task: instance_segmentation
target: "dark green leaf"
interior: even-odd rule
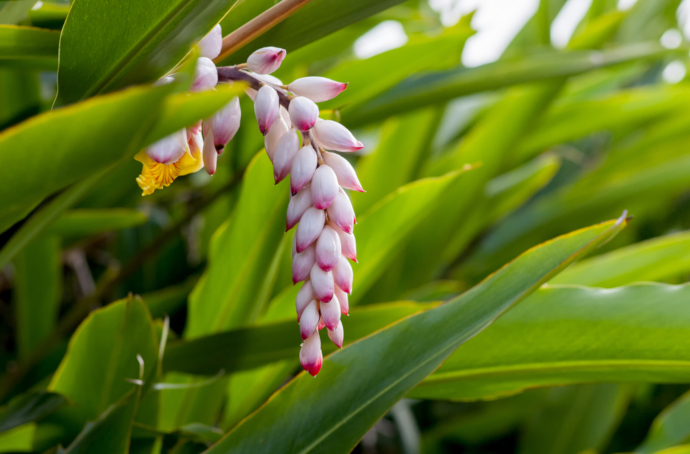
[[[686,393],[663,410],[654,420],[644,441],[634,452],[644,454],[653,454],[659,452],[664,449],[674,447],[672,446],[690,441],[690,428],[687,423],[690,418],[690,393]]]
[[[14,398],[0,413],[0,432],[5,432],[16,427],[39,420],[68,403],[67,399],[61,395],[44,391],[35,391]]]

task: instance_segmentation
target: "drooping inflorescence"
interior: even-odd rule
[[[347,84],[320,77],[305,77],[286,85],[270,74],[279,68],[286,55],[286,50],[273,47],[259,49],[250,56],[245,64],[217,68],[211,59],[219,55],[222,43],[221,26],[216,26],[212,32],[200,42],[201,56],[197,62],[192,91],[212,89],[218,84],[241,81],[247,84],[246,92],[253,101],[259,130],[264,136],[265,150],[273,165],[275,183],[290,177],[290,196],[286,219],[286,231],[296,227],[292,248],[292,283],[304,282],[296,297],[297,317],[303,342],[299,356],[302,367],[314,376],[320,371],[323,359],[319,331],[325,327],[332,342],[342,348],[344,336],[341,314],[347,315],[349,310],[348,295],[352,292],[353,271],[349,260],[356,261],[356,244],[353,230],[356,220],[352,204],[344,189],[364,192],[352,164],[335,152],[352,152],[362,149],[363,145],[340,123],[319,118],[319,109],[316,103],[331,100],[347,88]],[[147,148],[136,157],[144,166],[142,174],[137,180],[145,195],[170,184],[176,177],[199,170],[203,166],[211,176],[215,171],[218,156],[237,131],[240,124],[239,100],[235,98],[211,118],[163,139]],[[166,83],[173,80],[169,76],[159,82]]]

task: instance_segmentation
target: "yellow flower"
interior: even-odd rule
[[[147,155],[145,151],[139,152],[134,158],[143,164],[142,174],[136,179],[139,186],[143,191],[143,196],[150,195],[157,189],[161,189],[170,185],[177,177],[193,173],[203,168],[203,162],[201,150],[192,138],[190,141],[191,149],[189,145],[185,152],[179,160],[170,164],[163,164],[156,162]]]

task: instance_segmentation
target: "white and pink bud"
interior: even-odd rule
[[[328,207],[327,211],[330,222],[331,221],[345,233],[351,234],[353,230],[355,220],[355,216],[353,208],[348,196],[342,192],[338,192],[336,197],[332,204]]]
[[[342,187],[360,192],[365,192],[352,165],[343,157],[335,153],[323,152],[322,154],[324,162],[333,169],[337,177],[338,183]]]
[[[254,52],[247,58],[247,69],[258,74],[270,74],[278,69],[286,55],[286,50],[274,47],[265,47]]]
[[[316,376],[319,372],[322,366],[323,360],[323,356],[321,350],[321,342],[318,330],[315,330],[302,344],[299,355],[301,365],[305,370],[313,376]]]
[[[297,132],[294,128],[291,129],[282,136],[277,143],[273,157],[274,175],[274,179],[276,184],[283,180],[290,172],[294,159],[299,150],[300,140]]]
[[[339,193],[339,187],[337,177],[335,173],[331,167],[327,165],[321,165],[315,171],[312,179],[311,190],[313,205],[319,209],[325,209],[329,208]]]
[[[172,134],[157,141],[145,149],[146,154],[154,161],[161,164],[171,164],[178,161],[184,154],[187,148],[187,133],[185,129],[182,129]]]
[[[209,175],[213,175],[215,173],[217,165],[218,153],[214,144],[214,140],[213,129],[210,129],[204,138],[203,153],[202,152],[203,157],[204,167],[206,171]]]
[[[339,123],[331,120],[318,121],[314,128],[314,132],[319,143],[326,149],[338,151],[350,152],[359,150],[363,148],[363,144],[355,138],[349,130]]]
[[[270,159],[272,162],[278,142],[283,135],[288,131],[288,127],[282,118],[278,118],[272,125],[264,139],[265,149]]]
[[[316,124],[319,114],[319,108],[313,101],[305,97],[295,97],[290,102],[288,109],[292,124],[300,131],[306,131],[312,128]]]
[[[300,253],[308,248],[319,236],[324,228],[325,220],[325,212],[312,207],[306,210],[302,217],[295,234],[296,242],[296,252]]]
[[[239,98],[235,96],[228,104],[213,115],[208,122],[213,134],[214,145],[219,154],[223,151],[225,145],[231,141],[239,129],[241,121],[241,112]]]
[[[292,275],[293,285],[294,285],[309,278],[311,271],[311,269],[316,261],[315,245],[312,244],[300,253],[295,254],[292,260]]]
[[[254,108],[260,132],[265,135],[270,129],[275,120],[278,119],[280,113],[279,108],[280,107],[278,94],[275,89],[267,85],[265,85],[259,89],[254,100]]]
[[[294,227],[300,220],[305,211],[312,206],[311,188],[309,184],[304,187],[298,193],[291,197],[287,208],[286,225],[286,231],[288,231]]]
[[[343,315],[348,315],[349,309],[349,298],[347,293],[346,293],[336,285],[334,292],[334,296],[338,301],[340,305],[341,313]]]
[[[222,40],[223,38],[220,23],[212,29],[210,33],[205,36],[199,43],[200,53],[202,57],[206,57],[210,59],[213,59],[219,56],[222,48]]]
[[[315,150],[310,145],[306,145],[299,150],[292,163],[290,174],[291,175],[290,182],[291,191],[293,195],[298,193],[302,188],[312,180],[317,166],[317,158]]]
[[[354,234],[343,232],[333,221],[329,221],[329,225],[335,230],[339,237],[341,242],[341,252],[343,256],[355,262],[357,262],[356,242]]]
[[[328,335],[330,339],[338,348],[342,348],[344,340],[344,331],[343,326],[341,321],[339,319],[337,327],[333,330],[328,330]]]
[[[305,308],[300,317],[299,323],[300,327],[300,333],[303,340],[308,338],[317,328],[320,321],[320,316],[318,303],[316,299],[310,301]]]
[[[316,262],[320,268],[326,271],[331,271],[337,266],[341,257],[341,245],[339,237],[333,228],[326,226],[323,229],[316,242]]]
[[[320,310],[321,316],[324,322],[326,328],[330,331],[336,329],[340,321],[341,316],[341,312],[339,303],[334,295],[330,302],[326,303],[323,302],[319,303]]]
[[[353,272],[352,267],[348,261],[345,257],[341,255],[336,267],[334,268],[333,272],[333,276],[335,284],[347,294],[352,294]]]
[[[330,271],[323,271],[316,263],[312,268],[310,275],[313,290],[314,294],[319,301],[328,302],[333,298],[335,285],[333,273]]]
[[[208,90],[214,88],[218,82],[218,75],[216,67],[212,60],[206,57],[200,57],[197,61],[192,85],[190,90],[193,92],[198,92]]]
[[[315,299],[310,281],[306,281],[301,288],[298,293],[296,299],[296,305],[297,319],[299,323],[299,321],[303,312],[310,302]]]
[[[315,102],[322,102],[330,100],[334,98],[348,87],[348,83],[337,82],[327,78],[321,77],[311,76],[298,79],[288,85],[288,91],[298,96],[302,96],[310,99]]]

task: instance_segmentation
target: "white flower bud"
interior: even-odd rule
[[[305,211],[312,206],[311,187],[307,185],[300,190],[297,194],[291,197],[287,208],[286,225],[286,231],[287,231],[294,227],[300,220]]]
[[[332,99],[347,88],[348,83],[337,82],[327,78],[312,76],[298,79],[288,85],[288,91],[298,96],[306,97],[315,102],[324,102]]]
[[[333,228],[326,226],[323,229],[316,242],[316,262],[320,268],[326,271],[333,270],[338,264],[341,257],[341,245],[339,237]]]
[[[245,88],[245,90],[244,90],[248,97],[254,102],[258,91],[252,88]]]
[[[324,162],[331,167],[337,176],[338,184],[342,187],[360,192],[365,192],[352,165],[343,157],[335,153],[323,152],[322,154]]]
[[[337,298],[340,305],[341,310],[341,314],[348,315],[349,309],[349,298],[347,293],[346,293],[336,285],[333,296]]]
[[[341,255],[337,265],[334,270],[333,275],[335,284],[346,293],[350,294],[352,293],[353,271],[351,265],[345,257]]]
[[[277,93],[274,89],[267,85],[265,85],[259,89],[255,98],[255,103],[254,108],[260,132],[265,135],[269,130],[273,123],[279,116],[279,98]]]
[[[319,143],[326,149],[338,151],[350,152],[359,150],[363,148],[363,144],[356,139],[346,127],[334,121],[328,120],[318,121],[314,128],[314,132]]]
[[[339,192],[331,205],[327,209],[329,220],[336,224],[342,231],[349,234],[352,233],[355,220],[354,212],[348,196],[341,192]]]
[[[319,236],[324,227],[325,219],[325,212],[312,207],[305,211],[297,228],[295,236],[296,238],[296,252],[300,253],[309,247]]]
[[[307,305],[302,314],[299,321],[300,327],[300,331],[302,339],[306,339],[316,330],[320,320],[320,315],[318,307],[318,302],[314,299]]]
[[[187,134],[185,129],[183,129],[161,139],[147,147],[145,151],[148,156],[155,162],[163,164],[171,164],[178,161],[184,154],[187,148]]]
[[[256,51],[249,56],[247,60],[247,68],[251,71],[260,74],[269,74],[277,70],[282,62],[286,55],[286,50],[274,47],[266,47]]]
[[[200,53],[202,57],[206,57],[210,59],[213,59],[219,56],[222,48],[222,32],[220,23],[213,28],[211,32],[204,37],[199,43]]]
[[[193,82],[190,90],[193,92],[198,92],[208,90],[214,88],[218,82],[218,73],[215,65],[211,59],[204,57],[200,57],[197,61]]]
[[[338,348],[342,348],[343,343],[344,339],[344,331],[343,326],[341,321],[339,320],[337,326],[335,330],[328,330],[328,335],[330,339]]]
[[[209,175],[213,175],[216,171],[218,154],[214,145],[214,141],[213,130],[211,129],[207,134],[204,139],[203,152],[203,157],[204,167],[206,171]]]
[[[310,145],[306,145],[299,150],[292,163],[290,174],[290,185],[292,194],[295,194],[302,188],[312,180],[317,166],[317,158],[315,150]]]
[[[332,330],[336,329],[340,321],[341,315],[340,305],[335,296],[327,303],[321,302],[319,304],[321,316],[325,325],[328,330]]]
[[[312,101],[305,97],[295,97],[290,102],[288,109],[292,124],[300,131],[306,131],[313,127],[317,121],[319,114],[318,106]]]
[[[292,275],[293,285],[299,282],[303,281],[309,277],[311,269],[316,261],[315,258],[315,245],[312,244],[300,253],[295,254],[292,261]]]
[[[316,376],[322,367],[323,357],[321,350],[321,343],[319,333],[316,329],[310,337],[306,339],[302,345],[299,356],[302,367],[313,376]]]
[[[270,160],[273,161],[275,151],[277,144],[280,139],[288,130],[287,124],[281,119],[283,118],[278,118],[273,124],[266,135],[264,140],[265,148]]]
[[[300,319],[302,314],[307,306],[311,301],[315,299],[310,281],[306,281],[301,288],[298,293],[296,299],[296,308],[298,323]]]
[[[267,74],[258,74],[258,73],[253,75],[255,78],[267,83],[278,86],[282,86],[283,84],[281,80],[274,76]],[[284,93],[284,90],[280,90],[283,91]]]
[[[321,165],[315,171],[312,179],[311,190],[313,205],[319,209],[328,209],[339,193],[339,189],[337,177],[335,173],[331,167],[327,165]]]
[[[273,158],[274,172],[274,179],[276,184],[283,180],[290,172],[294,159],[299,150],[300,140],[297,131],[293,128],[284,134],[278,141]]]
[[[312,268],[310,275],[313,291],[318,300],[324,302],[329,302],[333,297],[335,284],[334,283],[334,277],[332,271],[323,271],[316,263]]]
[[[287,125],[291,125],[291,121],[288,110],[284,107],[281,104],[280,109],[280,114],[281,118],[285,121]]]
[[[219,154],[222,152],[226,144],[230,142],[239,129],[241,121],[241,112],[239,98],[235,97],[224,107],[217,112],[211,117],[209,122],[213,135],[214,145]]]
[[[171,75],[167,76],[165,76],[153,83],[154,88],[155,87],[167,85],[173,82],[174,82],[175,78]]]
[[[341,241],[341,251],[342,255],[356,263],[357,262],[356,255],[356,243],[354,235],[350,233],[346,233],[339,228],[333,221],[329,221],[328,225],[334,229],[338,235]]]

